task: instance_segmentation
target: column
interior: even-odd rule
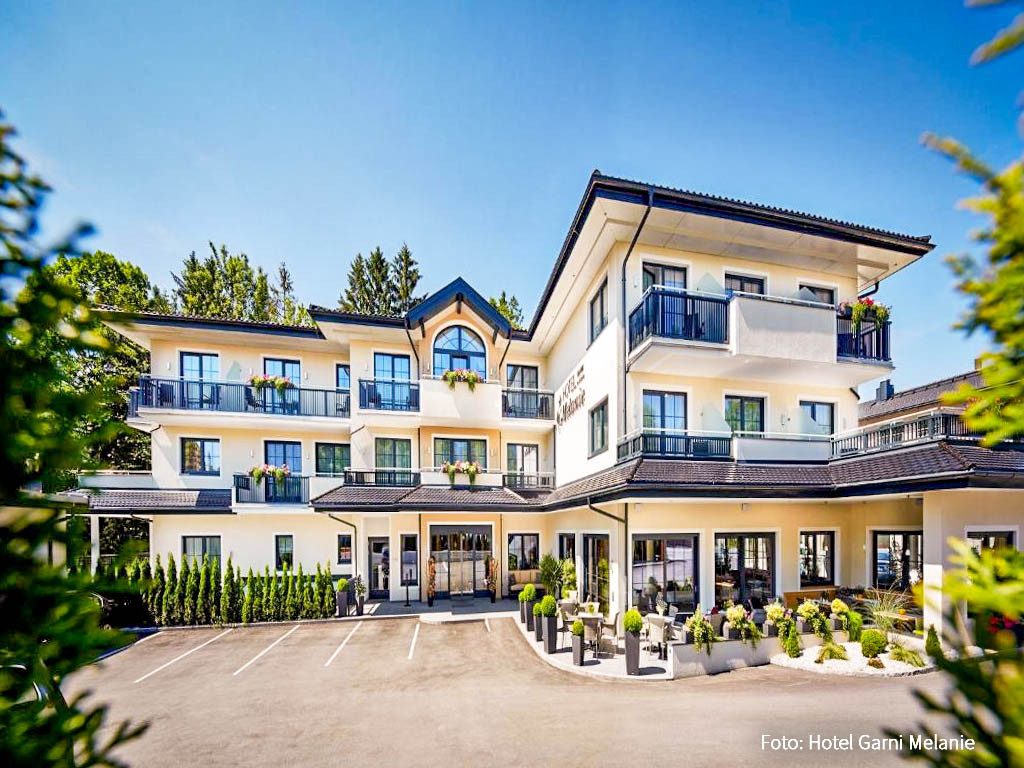
[[[90,535],[91,567],[91,572],[95,572],[100,556],[100,531],[101,519],[100,515],[90,516]]]

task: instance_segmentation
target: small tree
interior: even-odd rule
[[[209,557],[204,553],[199,570],[196,604],[196,624],[206,624],[211,622],[211,586],[210,582],[211,574]]]
[[[242,579],[240,566],[235,566],[234,590],[233,611],[231,621],[236,622],[241,620],[242,601],[244,597],[242,589]]]
[[[176,566],[173,554],[169,553],[168,558],[167,578],[160,612],[161,616],[161,624],[168,626],[175,624],[175,612],[177,596],[178,580]]]
[[[164,569],[161,563],[160,554],[157,552],[155,571],[153,579],[153,585],[148,603],[149,609],[155,624],[161,624],[163,617],[164,591],[166,586]]]
[[[275,621],[280,619],[280,590],[276,573],[271,573],[268,566],[265,571],[265,579],[264,583],[265,587],[263,616],[265,621]]]
[[[193,625],[198,623],[199,615],[199,597],[200,567],[198,562],[194,561],[189,564],[188,577],[186,585],[185,602],[183,612],[185,625]]]
[[[241,620],[243,624],[249,624],[254,620],[253,616],[254,602],[254,576],[251,566],[248,571],[246,582],[245,592],[242,604],[241,615]]]
[[[252,593],[252,600],[251,621],[258,622],[262,621],[263,611],[263,595],[262,588],[263,580],[260,575],[254,575],[250,566],[249,573],[249,577],[247,581],[247,591]]]
[[[211,561],[211,622],[215,623],[219,623],[223,620],[221,614],[221,607],[223,587],[223,571],[219,558],[213,558]]]
[[[304,618],[311,619],[319,618],[319,607],[321,604],[318,598],[315,582],[311,576],[307,575],[304,590]]]
[[[181,559],[181,567],[178,580],[178,586],[175,597],[175,624],[186,624],[186,608],[188,588],[191,570],[192,570],[189,558],[183,555]]]
[[[299,607],[297,589],[294,574],[290,574],[286,571],[287,589],[285,599],[285,614],[284,618],[291,620],[298,618]]]
[[[220,618],[221,622],[229,623],[234,621],[233,598],[233,592],[235,587],[234,574],[231,557],[229,556],[223,578],[223,584],[220,599]]]

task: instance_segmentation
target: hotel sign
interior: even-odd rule
[[[571,375],[557,395],[556,402],[556,423],[561,426],[582,407],[585,401],[584,376],[584,368],[582,364],[577,371]]]

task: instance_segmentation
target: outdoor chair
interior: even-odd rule
[[[601,623],[598,644],[599,648],[601,643],[606,637],[610,637],[613,642],[613,656],[617,653],[618,649],[619,632],[618,627],[619,614],[617,611],[612,617],[611,621],[605,621]]]
[[[574,621],[573,615],[566,607],[562,607],[560,610],[562,621],[562,625],[559,631],[561,635],[568,633],[570,636],[570,643],[571,641],[571,632]]]
[[[655,646],[661,647],[666,641],[666,625],[659,622],[648,622],[649,631],[648,648],[648,652],[653,655]]]
[[[602,630],[600,623],[596,620],[583,620],[584,626],[584,643],[591,646],[593,648],[595,660],[597,658]]]
[[[262,410],[262,406],[256,397],[253,389],[249,387],[245,387],[245,393],[246,409],[248,410],[257,411]]]

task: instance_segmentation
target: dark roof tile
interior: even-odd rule
[[[231,510],[232,502],[232,491],[228,489],[210,489],[206,490],[101,490],[89,496],[89,510],[126,512],[137,511],[226,512]]]
[[[929,383],[896,393],[892,397],[880,400],[875,400],[859,403],[858,414],[860,420],[876,419],[906,411],[913,411],[929,406],[941,406],[940,398],[942,394],[956,390],[962,385],[980,386],[983,382],[981,373],[976,370],[966,373]]]

